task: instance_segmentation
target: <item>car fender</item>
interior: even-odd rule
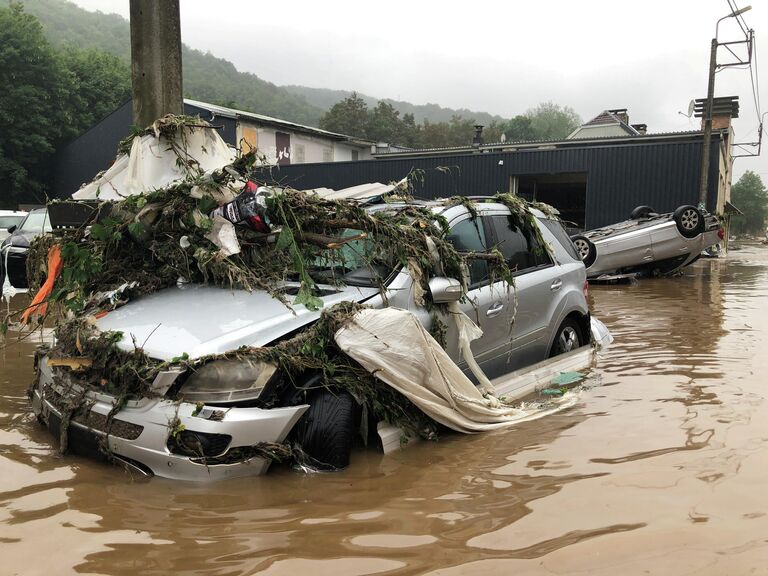
[[[547,351],[551,350],[553,344],[557,334],[556,333],[558,328],[567,317],[574,313],[579,314],[582,337],[586,340],[585,344],[590,340],[589,325],[589,311],[586,305],[583,293],[574,289],[572,289],[562,294],[561,299],[557,302],[555,310],[552,315],[553,321],[550,327],[549,336],[547,344]]]

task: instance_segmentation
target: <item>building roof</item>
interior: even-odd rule
[[[622,109],[618,110],[605,110],[589,121],[575,129],[567,138],[574,139],[580,132],[587,131],[592,127],[617,126],[623,131],[630,135],[640,135],[639,131],[627,123],[619,114],[624,113],[623,115],[626,119],[626,110]]]
[[[300,132],[338,141],[343,141],[361,147],[370,147],[374,142],[360,138],[328,131],[318,128],[304,125],[268,116],[251,112],[217,105],[185,98],[184,100],[185,104],[208,110],[215,116],[221,116],[239,120],[240,119],[250,120],[259,124],[273,126],[279,128],[289,129],[295,132]]]
[[[525,141],[509,141],[484,144],[478,147],[470,145],[438,148],[417,149],[400,152],[388,152],[378,153],[373,156],[380,158],[406,157],[411,156],[427,156],[443,154],[454,154],[500,152],[507,152],[519,150],[548,149],[567,147],[597,146],[605,144],[641,143],[663,140],[683,140],[702,136],[702,131],[682,131],[678,132],[666,132],[642,134],[638,133],[619,136],[607,136],[572,139]],[[713,136],[722,135],[727,129],[712,130]]]

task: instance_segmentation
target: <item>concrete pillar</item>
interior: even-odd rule
[[[180,25],[179,0],[130,0],[131,62],[134,124],[142,128],[168,113],[179,114],[183,113],[181,40]]]

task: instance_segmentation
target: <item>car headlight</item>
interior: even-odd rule
[[[275,365],[254,359],[227,359],[213,361],[204,365],[191,375],[184,383],[178,393],[179,398],[189,402],[200,402],[216,404],[227,404],[257,399],[277,369]]]

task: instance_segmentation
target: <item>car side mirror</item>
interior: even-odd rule
[[[461,283],[457,280],[445,277],[432,277],[429,282],[429,287],[433,302],[437,304],[454,302],[459,300],[462,296],[462,290]]]
[[[7,233],[10,234],[14,232],[17,228],[17,225],[13,225],[8,228],[7,229]]]

